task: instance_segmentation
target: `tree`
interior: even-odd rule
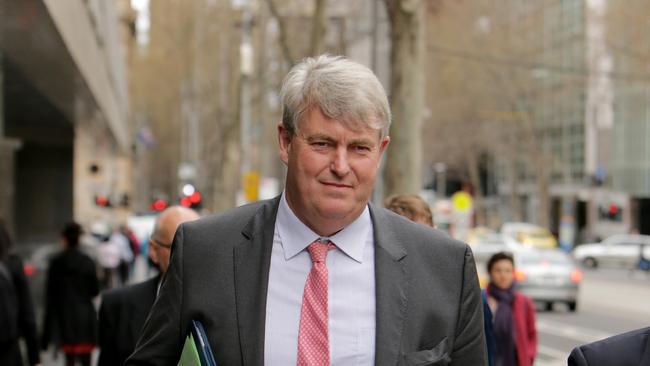
[[[402,193],[417,193],[422,189],[421,179],[422,151],[421,134],[423,94],[422,73],[423,43],[423,3],[419,0],[385,0],[389,20],[391,27],[391,89],[390,96],[394,122],[390,129],[391,147],[388,149],[385,172],[386,179],[385,196]]]

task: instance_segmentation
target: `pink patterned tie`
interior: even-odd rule
[[[326,258],[329,250],[335,248],[334,244],[329,241],[325,242],[315,241],[308,248],[313,264],[312,268],[307,278],[304,290],[301,313],[298,341],[298,351],[297,366],[330,366],[328,322],[328,272],[326,264]]]

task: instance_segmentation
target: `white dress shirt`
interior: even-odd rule
[[[329,337],[331,365],[374,365],[375,351],[375,294],[374,245],[373,226],[367,206],[362,214],[352,223],[331,237],[326,237],[338,247],[329,251],[327,257],[327,264],[329,276]],[[310,256],[307,250],[308,245],[320,237],[299,220],[289,206],[283,193],[279,206],[276,220],[270,268],[266,310],[264,361],[265,365],[297,365],[298,337],[302,300],[305,283],[312,266]]]

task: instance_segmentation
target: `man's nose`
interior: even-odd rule
[[[331,169],[333,173],[340,177],[342,177],[348,174],[350,170],[350,167],[348,159],[347,149],[341,147],[336,149],[332,160],[330,169]]]

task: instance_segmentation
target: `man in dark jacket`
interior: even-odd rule
[[[598,341],[578,347],[574,348],[569,357],[568,362],[568,366],[606,366],[610,365],[625,366],[641,366],[650,365],[650,327],[644,328],[617,335]]]
[[[35,313],[27,279],[23,270],[23,263],[21,258],[11,252],[12,243],[4,224],[0,219],[0,365],[7,366],[13,366],[24,365],[19,343],[19,337],[23,338],[27,347],[29,365],[40,365],[40,360],[36,329]]]
[[[66,358],[66,365],[74,365],[77,360],[84,366],[90,366],[92,351],[96,345],[97,322],[93,299],[99,292],[99,284],[94,261],[79,249],[79,239],[82,230],[79,224],[72,222],[65,226],[62,232],[62,243],[65,249],[53,258],[47,273],[46,294],[46,310],[43,339],[43,347],[47,346],[49,342],[53,342],[57,348],[61,348]]]
[[[98,362],[98,366],[122,365],[126,359],[133,351],[140,334],[140,331],[153,304],[157,294],[161,278],[165,274],[169,264],[170,249],[176,229],[181,223],[199,218],[198,214],[193,210],[178,206],[173,206],[162,212],[156,221],[155,228],[150,240],[148,255],[160,270],[160,275],[141,283],[117,289],[107,291],[102,294],[102,303],[99,314],[99,338],[100,354]]]

